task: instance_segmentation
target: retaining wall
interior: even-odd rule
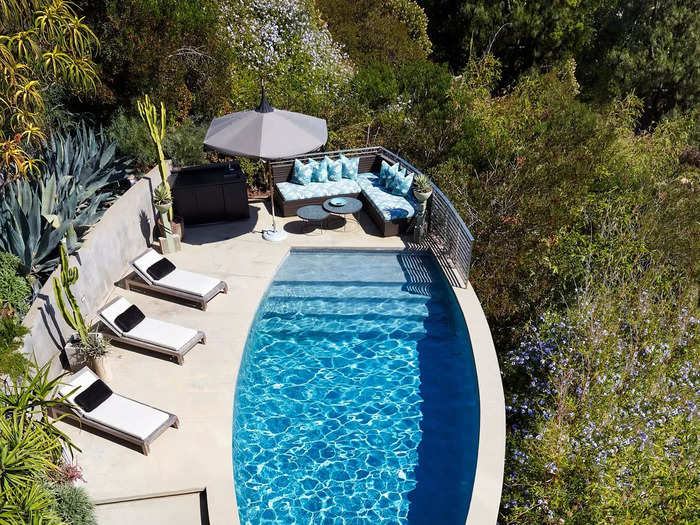
[[[114,202],[95,225],[91,227],[78,251],[70,257],[70,265],[79,267],[79,280],[72,288],[86,321],[92,321],[97,311],[104,303],[115,283],[129,273],[129,262],[152,244],[155,221],[155,211],[152,204],[152,190],[161,180],[156,166]],[[43,286],[22,323],[31,330],[24,340],[24,353],[29,356],[33,355],[40,366],[53,359],[50,372],[54,376],[62,372],[67,363],[60,355],[67,340],[73,332],[63,318],[57,306],[53,290],[53,276],[59,276],[60,268],[56,268]]]

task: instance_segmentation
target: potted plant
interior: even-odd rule
[[[54,292],[59,310],[67,323],[77,334],[71,337],[65,348],[67,355],[87,363],[99,377],[105,380],[109,379],[109,372],[104,358],[108,351],[108,341],[102,334],[98,333],[86,324],[77,301],[70,287],[77,282],[79,275],[77,268],[69,266],[65,240],[59,244],[60,258],[60,277],[53,277]]]
[[[432,193],[432,186],[429,179],[423,174],[419,174],[414,177],[413,188],[413,192],[415,197],[419,202],[423,203],[427,201],[430,197]]]
[[[166,112],[164,104],[161,101],[160,108],[160,115],[147,94],[143,100],[139,100],[137,103],[139,114],[148,127],[151,139],[155,149],[158,160],[159,171],[161,178],[161,185],[165,186],[170,194],[170,186],[168,182],[168,172],[162,145],[164,139],[166,126]],[[174,216],[171,206],[167,211],[173,234],[179,235],[182,240],[184,233],[184,225],[181,217]],[[157,221],[159,225],[161,236],[165,236],[165,226],[160,217]]]
[[[168,186],[163,184],[159,184],[154,191],[153,200],[155,206],[159,213],[164,215],[168,215],[172,207],[172,196],[170,190]]]

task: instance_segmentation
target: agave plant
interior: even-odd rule
[[[15,254],[20,260],[21,268],[24,273],[42,277],[51,272],[58,263],[58,243],[67,234],[69,254],[77,249],[79,239],[88,226],[95,223],[103,213],[105,202],[114,197],[115,184],[131,172],[126,161],[115,157],[116,143],[108,140],[102,131],[96,132],[83,124],[71,132],[53,135],[45,142],[41,178],[32,181],[18,180],[5,186],[0,199],[0,249]]]

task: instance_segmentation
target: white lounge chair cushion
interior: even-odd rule
[[[128,332],[121,332],[113,320],[131,306],[131,302],[120,296],[114,303],[105,308],[99,313],[100,317],[114,333],[121,337],[129,338],[170,349],[174,351],[181,351],[197,334],[196,330],[171,323],[154,319],[147,317]]]
[[[214,289],[220,285],[221,281],[204,275],[183,270],[176,269],[155,283],[174,290],[188,292],[203,297],[210,293]]]
[[[77,414],[86,419],[91,420],[141,439],[145,439],[167,421],[170,416],[168,413],[122,396],[114,392],[107,400],[89,413],[84,411],[76,405],[75,409]],[[65,395],[77,387],[76,391],[67,398],[74,405],[76,396],[99,378],[89,369],[85,367],[67,379],[66,384],[59,388],[60,394]]]
[[[147,343],[150,343],[176,351],[182,350],[197,334],[196,330],[178,325],[150,318],[145,318],[144,320],[123,336]]]
[[[166,422],[171,415],[162,411],[141,403],[113,393],[109,398],[89,413],[84,413],[85,418],[119,430],[141,439],[145,439]]]
[[[164,257],[153,250],[150,250],[144,254],[133,262],[133,264],[143,278],[150,284],[154,284],[178,291],[182,291],[203,297],[210,293],[213,289],[220,285],[221,281],[201,274],[178,269],[173,270],[171,273],[156,281],[152,279],[147,270],[150,266]]]

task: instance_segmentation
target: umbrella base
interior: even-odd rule
[[[284,240],[288,237],[288,233],[283,229],[276,229],[272,228],[270,229],[263,230],[263,238],[268,241],[275,242],[279,242]]]

